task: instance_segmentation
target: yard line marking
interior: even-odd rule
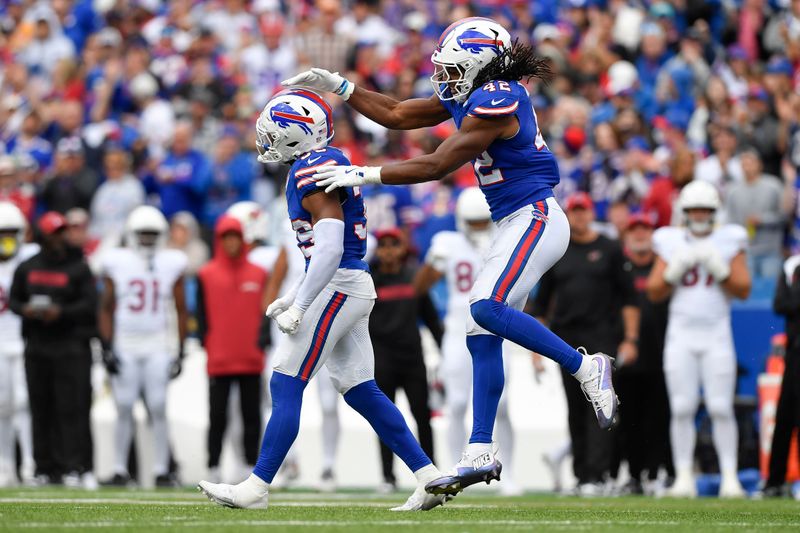
[[[692,522],[639,520],[631,521],[593,520],[537,520],[365,520],[361,521],[351,520],[344,521],[324,520],[317,521],[311,520],[222,520],[218,521],[200,520],[178,523],[171,521],[167,524],[162,521],[155,522],[137,521],[118,521],[57,523],[34,522],[14,525],[15,527],[32,529],[77,528],[85,529],[90,528],[127,527],[126,526],[171,528],[178,527],[222,527],[231,526],[272,527],[327,527],[384,526],[429,526],[433,525],[452,526],[498,526],[509,527],[558,526],[572,528],[580,528],[602,526],[634,525],[639,526],[684,526]],[[800,522],[783,523],[779,522],[728,522],[713,522],[714,527],[737,527],[790,528],[800,527]]]

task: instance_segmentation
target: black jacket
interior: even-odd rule
[[[784,270],[782,270],[779,276],[773,306],[775,313],[786,317],[787,351],[787,355],[800,353],[800,266],[796,266],[788,280]],[[792,266],[800,264],[795,257],[787,259],[786,264]]]
[[[417,295],[412,284],[414,270],[406,266],[397,274],[382,273],[375,267],[372,272],[378,298],[370,316],[369,329],[371,338],[377,357],[387,354],[394,359],[415,359],[423,356],[418,322],[422,321],[432,334],[437,344],[441,345],[443,329],[437,313],[428,294],[421,296]]]
[[[42,251],[19,265],[15,272],[10,292],[9,307],[13,312],[22,316],[23,309],[35,295],[47,295],[52,303],[57,305],[62,309],[59,318],[47,324],[42,320],[22,317],[22,335],[28,345],[49,345],[72,341],[85,341],[96,335],[97,292],[94,278],[80,250],[69,247],[64,257],[56,257],[46,251]]]

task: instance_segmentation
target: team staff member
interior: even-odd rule
[[[25,359],[34,442],[34,456],[38,474],[52,478],[62,474],[64,485],[96,488],[96,481],[92,475],[90,418],[91,390],[90,373],[91,363],[90,338],[96,335],[97,296],[94,278],[80,250],[69,246],[65,240],[66,220],[60,213],[48,212],[37,222],[43,247],[40,252],[20,265],[14,275],[9,302],[12,311],[22,316],[22,334],[25,341]]]
[[[437,345],[441,346],[443,329],[430,297],[426,294],[418,297],[413,285],[415,270],[407,265],[408,248],[404,233],[399,229],[390,229],[376,233],[377,244],[376,260],[372,268],[372,275],[377,293],[377,300],[370,317],[369,328],[375,354],[375,379],[379,388],[394,402],[396,391],[402,388],[407,396],[412,414],[416,422],[419,442],[427,456],[433,458],[433,439],[430,421],[431,414],[428,402],[428,384],[418,324],[421,320],[434,337]],[[381,443],[382,465],[385,489],[395,489],[396,483],[393,468],[393,455],[390,449]]]
[[[640,315],[638,357],[632,364],[623,367],[615,377],[617,390],[625,403],[620,407],[621,421],[619,436],[621,443],[621,457],[626,458],[629,466],[630,480],[625,492],[642,495],[647,488],[642,485],[642,474],[646,473],[648,481],[652,482],[656,479],[660,468],[665,467],[670,476],[674,476],[669,445],[669,406],[663,370],[663,350],[667,323],[668,301],[653,303],[646,296],[647,279],[655,262],[652,240],[654,225],[651,218],[637,213],[629,218],[624,238],[624,245],[627,262],[625,266],[632,274]]]
[[[208,437],[208,467],[212,477],[219,477],[219,462],[227,420],[231,383],[238,382],[244,430],[243,435],[245,458],[248,465],[254,466],[258,457],[261,431],[261,376],[265,363],[262,329],[266,324],[264,300],[267,276],[263,269],[248,261],[241,222],[229,215],[225,215],[218,220],[215,230],[215,255],[198,273],[198,335],[207,352],[207,369],[209,377],[209,393],[210,423]]]
[[[630,272],[625,269],[625,257],[619,244],[597,233],[592,227],[594,216],[593,204],[588,194],[580,192],[570,197],[565,205],[571,233],[569,246],[564,256],[542,277],[540,287],[533,304],[533,315],[549,322],[552,331],[572,346],[591,346],[593,350],[616,355],[631,364],[636,358],[639,329],[639,312]],[[573,468],[581,494],[588,495],[598,494],[610,466],[611,434],[598,427],[593,407],[586,403],[580,384],[572,375],[561,369],[568,404],[570,437],[572,442]]]
[[[784,490],[791,438],[794,431],[800,424],[800,255],[794,255],[786,260],[779,278],[773,306],[775,312],[786,317],[787,345],[785,359],[785,367],[775,420],[775,426],[772,441],[768,478],[764,490],[765,496],[779,496],[784,494]]]

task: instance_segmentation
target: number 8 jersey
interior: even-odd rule
[[[320,191],[313,176],[325,167],[338,165],[349,166],[350,162],[340,150],[331,147],[310,151],[293,163],[287,179],[286,193],[288,212],[297,238],[297,242],[306,259],[306,269],[312,255],[314,243],[312,218],[310,213],[303,208],[302,202],[305,197]],[[344,249],[339,268],[368,271],[368,265],[363,259],[366,252],[367,222],[363,199],[359,187],[339,189],[345,226],[344,237]]]
[[[425,259],[426,263],[442,274],[446,280],[448,297],[444,325],[446,332],[455,332],[463,337],[470,312],[469,295],[476,277],[483,263],[481,255],[463,233],[452,231],[441,231],[434,236]]]
[[[486,84],[472,92],[463,105],[451,100],[441,102],[450,113],[459,129],[465,117],[475,117],[487,119],[506,116],[516,116],[519,123],[519,130],[512,138],[495,140],[473,163],[476,177],[490,207],[492,219],[496,222],[523,207],[553,196],[552,188],[559,183],[559,171],[555,157],[549,150],[542,136],[537,117],[526,88],[518,82],[497,80]]]
[[[173,302],[173,291],[176,281],[184,274],[187,264],[187,259],[184,253],[178,250],[165,249],[157,250],[150,261],[130,248],[114,248],[105,253],[102,260],[102,273],[113,282],[116,303],[114,314],[114,348],[126,354],[144,356],[155,353],[162,354],[173,349],[170,324]]]

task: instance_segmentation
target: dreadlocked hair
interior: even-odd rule
[[[514,81],[518,81],[523,79],[538,78],[547,84],[553,79],[554,75],[547,58],[536,56],[534,48],[530,45],[520,43],[519,39],[515,39],[510,47],[505,47],[500,54],[479,71],[473,83],[470,93],[487,83],[498,79]]]

